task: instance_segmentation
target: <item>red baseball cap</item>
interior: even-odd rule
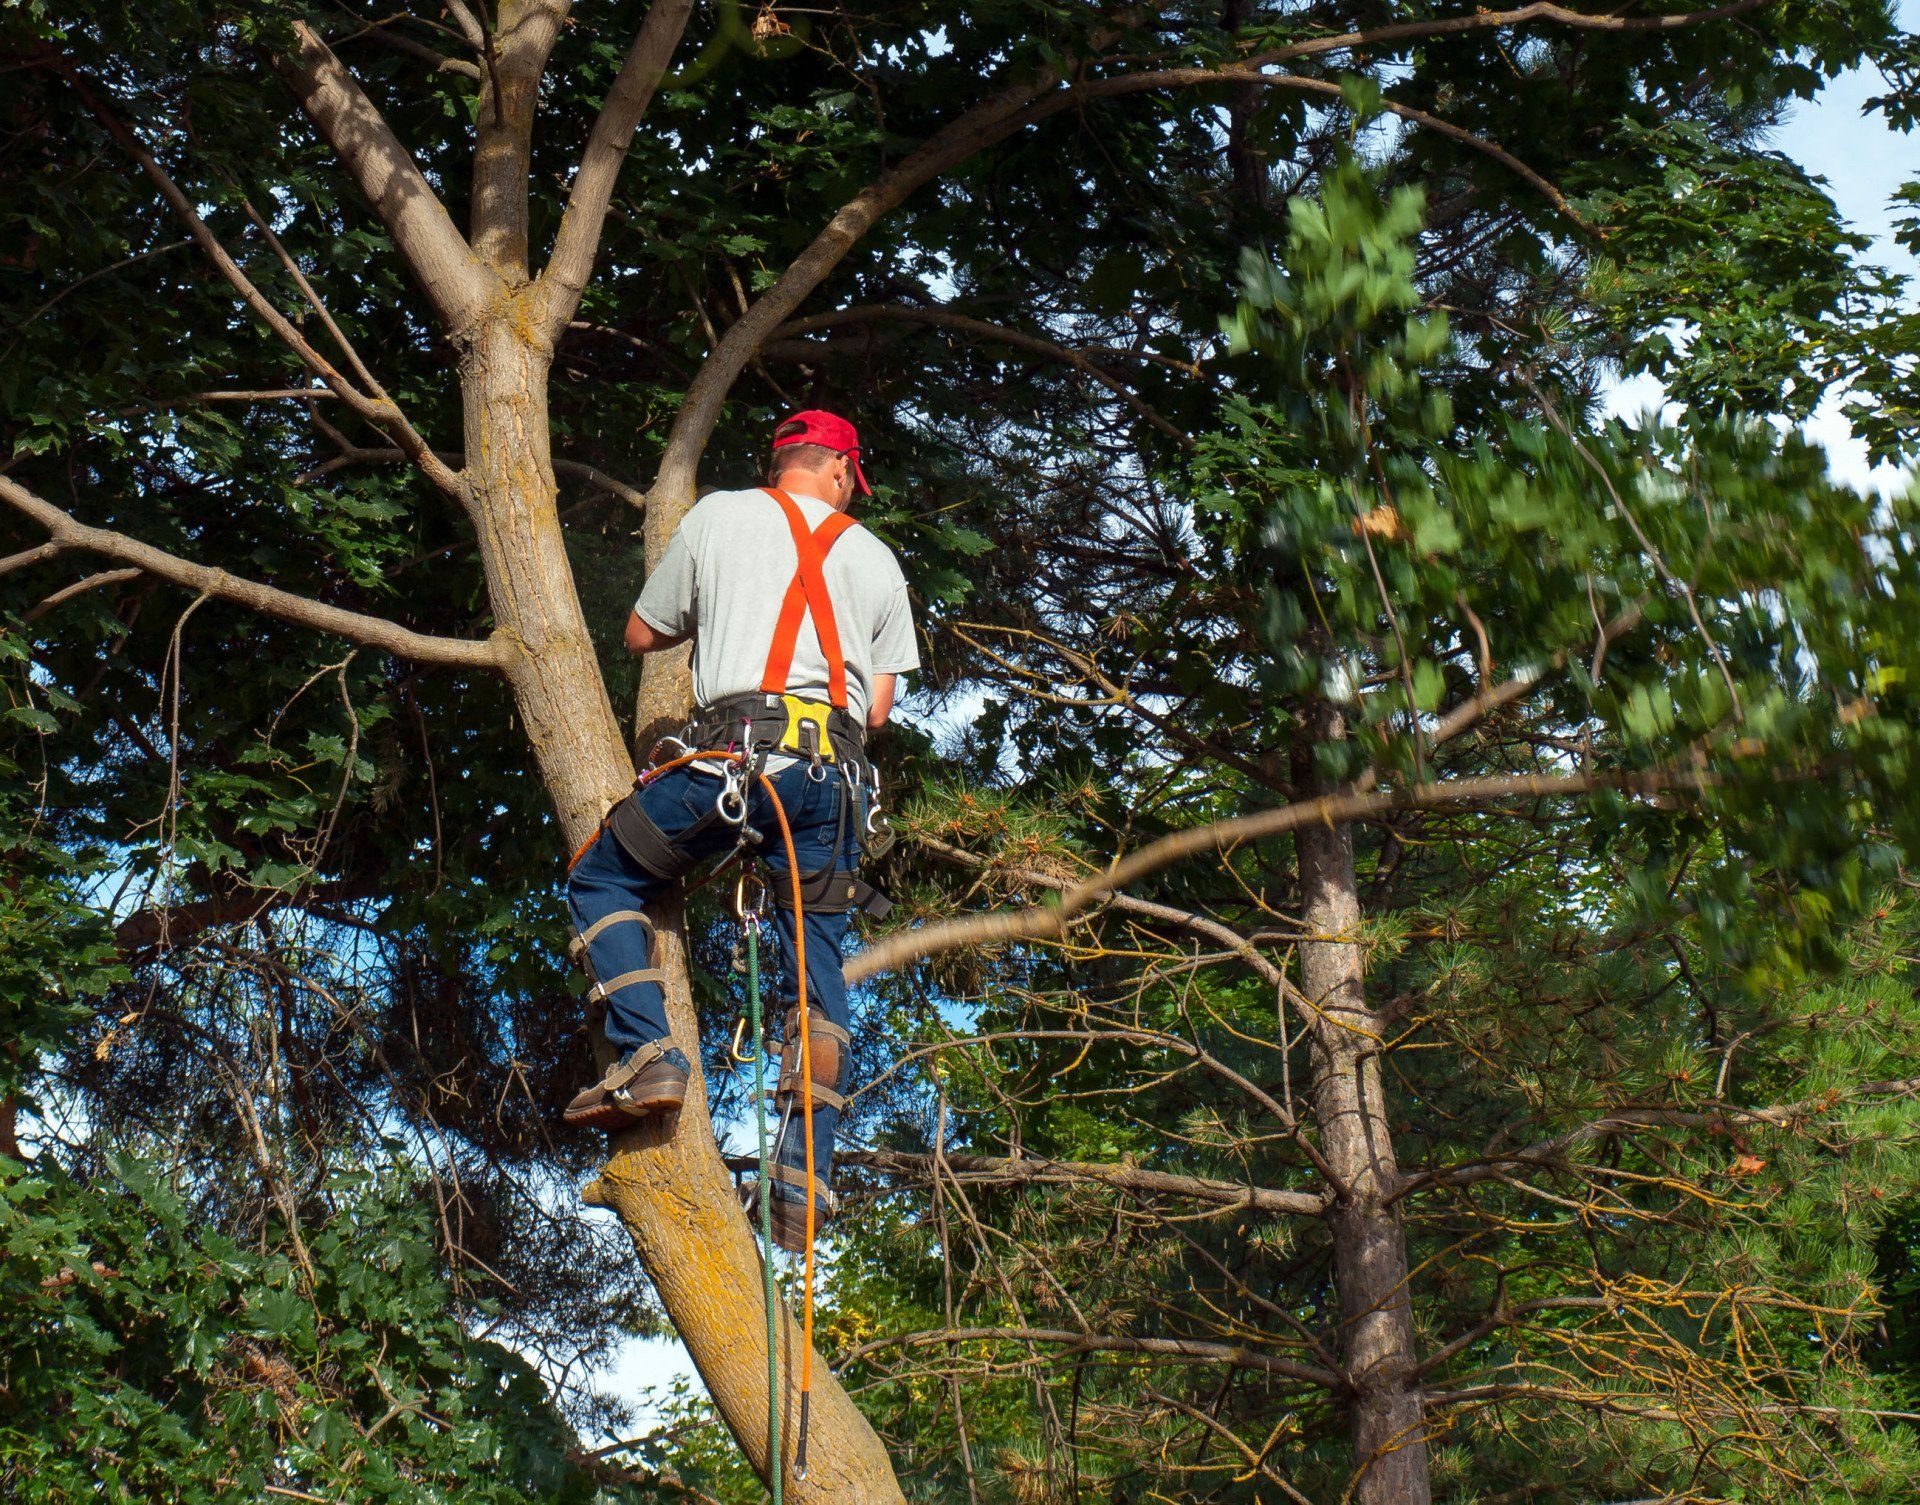
[[[823,410],[805,410],[787,417],[775,430],[774,449],[793,444],[809,444],[821,446],[850,457],[857,483],[862,494],[872,494],[860,465],[860,445],[857,431],[851,423],[836,414]]]

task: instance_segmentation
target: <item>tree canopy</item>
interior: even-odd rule
[[[877,493],[860,515],[908,567],[929,670],[881,752],[902,839],[879,873],[904,904],[858,953],[852,1213],[836,1224],[823,1354],[838,1374],[822,1477],[791,1498],[1482,1500],[1900,1498],[1911,1472],[1913,1144],[1916,549],[1912,497],[1855,494],[1793,425],[1838,393],[1878,458],[1914,452],[1912,302],[1768,130],[1842,68],[1885,69],[1888,119],[1911,125],[1913,44],[1880,1],[1571,8],[763,4],[63,5],[41,0],[0,15],[0,638],[7,1098],[32,1161],[6,1180],[5,1268],[33,1386],[0,1388],[0,1467],[62,1499],[191,1468],[325,1497],[584,1498],[598,1488],[754,1498],[766,1470],[757,1324],[697,1296],[700,1269],[743,1280],[751,1249],[697,1112],[670,1143],[569,1138],[554,1110],[592,1071],[594,1044],[566,963],[561,867],[688,696],[683,656],[632,669],[618,646],[630,600],[699,486],[748,483],[782,412],[822,404],[855,416]],[[618,1430],[620,1407],[578,1377],[626,1336],[678,1327],[713,1395],[610,1473],[566,1434]],[[723,1139],[752,1107],[725,1048],[736,1008],[723,895],[698,887],[664,928]],[[1636,425],[1601,417],[1609,380],[1653,374],[1675,406]]]

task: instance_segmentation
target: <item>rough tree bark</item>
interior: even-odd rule
[[[1340,1353],[1349,1389],[1346,1399],[1357,1477],[1351,1497],[1359,1505],[1427,1505],[1431,1498],[1426,1429],[1418,1384],[1405,1233],[1393,1196],[1400,1181],[1390,1131],[1380,1062],[1387,1021],[1367,1004],[1364,982],[1364,951],[1356,936],[1361,917],[1354,865],[1352,825],[1332,822],[1304,825],[1295,833],[1304,922],[1315,939],[1301,944],[1303,994],[1313,1007],[1304,1013],[1312,1072],[1313,1109],[1321,1152],[1342,1185],[1328,1212],[1341,1325]],[[1345,736],[1339,712],[1321,705],[1298,767],[1303,787],[1310,787],[1313,746]]]

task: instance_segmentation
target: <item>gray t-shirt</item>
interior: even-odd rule
[[[778,504],[762,489],[711,493],[697,502],[680,524],[634,607],[638,616],[657,631],[677,638],[692,632],[694,692],[699,705],[760,689],[780,608],[798,566],[790,529]],[[864,724],[875,674],[905,674],[920,666],[906,583],[893,552],[867,529],[855,525],[834,543],[823,568],[846,664],[849,711]],[[828,694],[827,665],[810,612],[802,620],[789,676],[788,691],[824,701]],[[815,528],[835,510],[822,499],[789,491],[810,528]]]

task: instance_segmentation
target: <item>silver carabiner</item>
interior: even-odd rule
[[[747,801],[743,785],[730,770],[722,776],[722,786],[715,803],[716,812],[722,820],[733,826],[744,825],[747,815]]]
[[[657,738],[649,751],[646,761],[650,767],[672,758],[662,759],[663,749],[676,748],[680,751],[672,756],[684,755],[695,750],[678,735],[667,734]]]

